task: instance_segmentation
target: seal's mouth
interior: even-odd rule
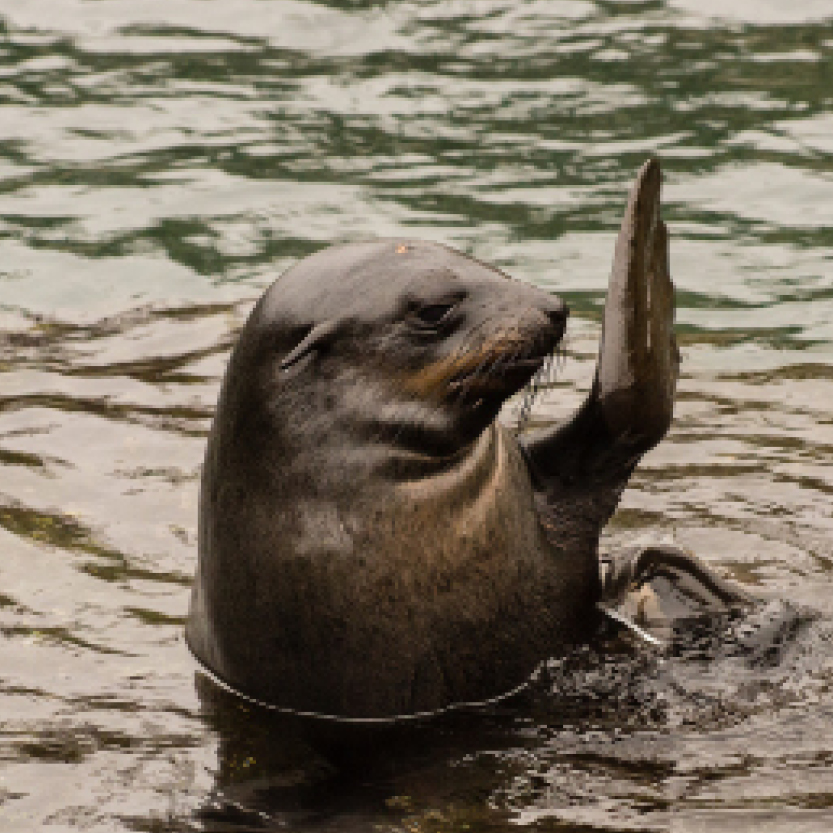
[[[507,399],[525,388],[534,391],[527,398],[530,405],[536,388],[536,380],[542,380],[553,365],[553,359],[564,334],[564,316],[562,312],[557,322],[559,326],[541,326],[539,322],[525,330],[521,328],[500,331],[475,344],[468,343],[458,352],[422,367],[415,373],[405,374],[400,378],[403,391],[425,404],[432,403],[438,413],[450,418],[441,444],[444,448],[450,440],[455,448],[477,437],[498,415]]]
[[[499,397],[501,402],[527,385],[545,364],[552,352],[548,351],[544,354],[528,357],[507,359],[502,356],[484,367],[479,367],[457,375],[449,381],[448,390],[451,395],[458,395],[470,401],[474,399]]]
[[[476,434],[495,419],[508,398],[530,385],[534,388],[535,382],[552,364],[553,354],[560,340],[555,338],[544,338],[521,344],[516,343],[507,349],[495,350],[487,359],[454,375],[449,381],[447,390],[450,403],[457,411],[461,426],[466,433]],[[531,406],[532,394],[528,399]]]

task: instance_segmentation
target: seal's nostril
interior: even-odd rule
[[[569,315],[569,309],[566,303],[558,297],[552,297],[546,311],[547,315],[554,326],[561,330],[566,326],[566,322]]]

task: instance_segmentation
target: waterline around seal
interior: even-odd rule
[[[222,690],[246,702],[272,712],[290,717],[306,718],[339,724],[352,725],[382,726],[429,720],[446,715],[467,711],[475,711],[499,704],[527,690],[531,684],[529,680],[505,693],[486,700],[467,703],[457,703],[432,711],[409,713],[387,717],[378,717],[354,718],[316,712],[290,709],[267,702],[248,695],[225,682],[194,656],[199,667],[196,673],[201,674]]]

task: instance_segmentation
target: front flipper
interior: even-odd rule
[[[537,484],[556,498],[570,492],[592,490],[606,513],[612,512],[619,495],[640,457],[662,439],[670,425],[680,358],[673,333],[674,289],[669,276],[666,227],[660,218],[661,169],[657,160],[649,160],[641,169],[629,197],[617,243],[604,312],[602,336],[596,374],[589,397],[571,421],[555,430],[536,433],[521,440]]]

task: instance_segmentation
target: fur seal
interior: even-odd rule
[[[281,709],[349,718],[389,718],[491,699],[523,684],[539,663],[589,632],[601,594],[598,538],[639,458],[665,435],[671,420],[679,358],[673,334],[673,287],[668,274],[666,229],[659,216],[660,168],[653,159],[643,166],[631,193],[616,248],[595,379],[585,404],[565,426],[518,439],[494,420],[505,400],[525,386],[546,361],[564,334],[568,311],[562,300],[445,246],[413,240],[389,239],[335,246],[305,258],[282,275],[257,302],[230,357],[205,455],[200,502],[199,557],[185,637],[193,654],[221,681],[238,692]]]

